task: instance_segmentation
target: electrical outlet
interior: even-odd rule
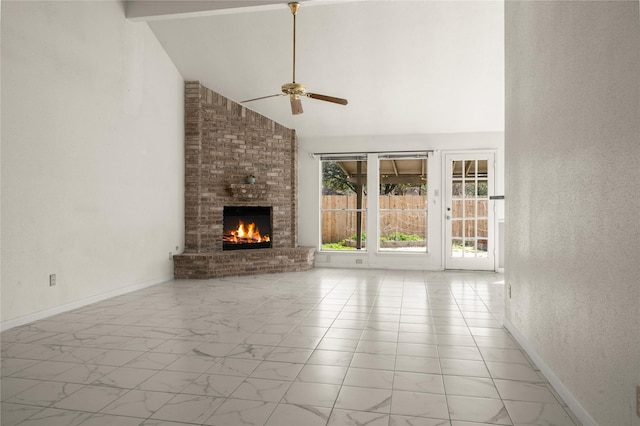
[[[361,259],[356,259],[355,262],[357,264],[362,264],[363,262],[363,260]]]
[[[326,262],[329,263],[330,263],[331,259],[331,256],[327,255],[326,258]]]
[[[49,279],[49,283],[50,287],[56,285],[56,274],[50,274]]]
[[[169,252],[169,260],[173,260],[173,253],[171,252]]]
[[[636,389],[636,413],[639,418],[640,416],[640,386],[637,386]]]
[[[507,284],[507,290],[508,298],[511,299],[512,295],[512,293],[511,284]]]

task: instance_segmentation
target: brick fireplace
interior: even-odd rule
[[[203,279],[239,275],[307,270],[314,266],[314,248],[297,246],[297,141],[295,132],[230,100],[195,82],[186,82],[185,87],[185,253],[174,256],[174,274],[176,278]],[[270,247],[253,250],[223,250],[223,213],[226,207],[262,207],[271,211]],[[257,178],[254,184],[246,183],[246,177],[251,174]]]

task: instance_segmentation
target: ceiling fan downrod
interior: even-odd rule
[[[293,16],[293,74],[292,83],[295,83],[296,71],[296,15],[300,5],[298,2],[289,2],[288,5],[290,9]]]

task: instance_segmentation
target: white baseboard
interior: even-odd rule
[[[407,265],[395,266],[386,264],[380,265],[379,264],[371,265],[369,263],[357,264],[350,264],[334,262],[329,263],[321,262],[316,262],[315,267],[319,268],[344,269],[355,269],[378,270],[405,270],[418,271],[441,272],[444,270],[440,267],[436,266],[419,266]]]
[[[5,321],[0,324],[0,331],[4,331],[55,315],[66,312],[117,296],[135,291],[149,287],[172,280],[174,276],[166,276],[155,279],[124,287],[119,289],[104,293],[84,299],[57,306],[41,311],[17,318]]]
[[[579,403],[576,399],[552,370],[537,353],[532,347],[524,335],[519,331],[515,325],[506,318],[503,321],[504,326],[514,337],[530,358],[535,364],[578,419],[581,421],[584,426],[599,426],[589,414]]]

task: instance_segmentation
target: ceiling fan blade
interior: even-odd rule
[[[291,100],[291,106],[292,114],[295,115],[302,114],[303,112],[302,102],[300,98],[298,97],[292,97]]]
[[[283,94],[273,94],[275,95],[271,95],[260,97],[247,100],[241,101],[241,103],[244,103],[259,100],[273,97],[280,96],[286,96]]]
[[[306,93],[306,96],[315,99],[334,103],[343,105],[347,105],[349,103],[346,99],[334,97],[313,93]]]

